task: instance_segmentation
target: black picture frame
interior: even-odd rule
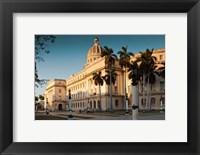
[[[199,46],[200,28],[200,4],[199,0],[81,0],[4,0],[0,0],[0,150],[1,154],[13,154],[17,155],[22,154],[58,154],[104,154],[102,155],[111,154],[134,154],[139,155],[148,154],[152,154],[195,155],[200,154],[200,109],[198,92],[199,94],[200,83],[198,79],[200,76],[200,62],[199,64],[200,57],[199,52],[200,44]],[[13,13],[50,13],[48,12],[55,13],[78,12],[86,12],[90,13],[99,12],[126,13],[130,12],[143,13],[187,13],[188,28],[187,32],[188,38],[187,40],[188,44],[187,54],[188,54],[187,74],[188,84],[187,82],[188,94],[188,142],[186,143],[107,143],[53,143],[55,142],[47,143],[19,143],[13,142],[13,104],[16,104],[13,100],[13,21]]]

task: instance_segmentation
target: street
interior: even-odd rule
[[[132,115],[124,115],[123,112],[116,112],[112,113],[108,112],[99,112],[89,113],[83,112],[81,113],[77,112],[73,112],[72,114],[73,116],[73,120],[132,120]],[[49,117],[50,119],[54,120],[55,117],[56,119],[57,120],[62,119],[66,119],[67,121],[68,116],[68,112],[59,111],[55,112],[50,112],[49,116],[48,114],[47,116],[44,111],[42,112],[38,112],[36,115],[36,120],[42,120],[42,117],[45,116],[44,119]],[[158,112],[140,113],[139,114],[139,120],[165,120],[165,113],[160,113],[158,110]]]

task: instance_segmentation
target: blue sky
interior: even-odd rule
[[[66,79],[71,75],[76,73],[82,70],[84,65],[86,62],[86,57],[89,49],[94,43],[94,38],[97,37],[99,38],[99,42],[102,47],[107,46],[113,49],[114,53],[120,51],[122,46],[128,46],[128,52],[132,52],[135,54],[139,52],[148,49],[146,48],[153,49],[151,48],[158,49],[165,48],[165,35],[56,35],[55,43],[47,43],[47,48],[51,52],[48,54],[43,54],[44,62],[39,62],[37,66],[39,78],[42,79],[50,79],[48,80],[57,79]],[[42,86],[44,87],[35,88],[35,95],[43,94],[46,86]]]

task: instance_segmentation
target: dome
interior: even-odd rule
[[[94,40],[94,45],[88,50],[87,59],[87,64],[89,64],[101,57],[101,46],[99,44],[99,39],[96,37]]]

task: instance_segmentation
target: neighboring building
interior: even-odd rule
[[[48,102],[51,110],[62,110],[68,100],[68,93],[71,89],[72,105],[72,110],[76,111],[90,108],[96,111],[102,110],[103,111],[109,110],[110,106],[109,93],[109,86],[104,82],[103,86],[101,86],[101,99],[102,103],[100,105],[99,87],[94,84],[93,77],[93,73],[101,71],[102,75],[105,75],[105,58],[101,58],[101,51],[102,49],[99,43],[98,37],[94,39],[94,44],[89,50],[86,59],[86,63],[81,71],[73,75],[65,80],[54,80],[50,81],[46,89],[45,94],[45,105],[48,97]],[[112,87],[113,93],[112,102],[112,106],[114,110],[121,110],[125,109],[124,100],[124,81],[123,83],[124,76],[124,72],[120,66],[118,62],[116,62],[115,67],[117,75],[116,83]],[[160,100],[161,98],[164,105],[165,89],[165,82],[163,78],[156,76],[156,83],[151,86],[151,109],[160,109]],[[159,50],[154,50],[153,55],[156,57],[158,62],[165,62],[165,49]],[[139,83],[139,106],[142,111],[144,105],[142,102],[142,85],[143,84]],[[131,105],[131,79],[130,81],[127,76],[127,91],[129,99],[129,105]],[[141,54],[136,54],[131,60],[133,61],[136,57]],[[62,104],[62,108],[58,108],[60,104]],[[61,92],[58,90],[61,89]]]
[[[48,108],[52,111],[62,110],[66,110],[66,81],[61,79],[53,79],[55,80],[51,80],[48,84],[46,88],[46,90],[44,94],[44,107],[45,109],[48,104]]]
[[[155,74],[156,78],[156,82],[154,84],[150,85],[151,96],[150,101],[150,105],[151,109],[158,110],[161,108],[160,106],[162,105],[162,108],[165,108],[165,79],[162,77]],[[165,62],[165,49],[160,49],[158,50],[154,50],[153,53],[153,57],[154,55],[157,59],[157,67],[163,66],[160,64],[164,62]],[[137,85],[139,85],[139,106],[140,110],[142,110],[146,108],[146,104],[147,103],[143,102],[143,91],[142,82],[141,82]],[[128,79],[127,81],[128,91],[129,102],[131,103],[132,98],[131,85],[131,80]],[[132,58],[132,61],[134,61],[136,57],[140,56],[140,54],[136,54],[135,57]],[[147,91],[147,87],[145,87],[144,93],[146,96]],[[145,98],[144,101],[146,100]],[[161,103],[162,100],[162,104]]]

